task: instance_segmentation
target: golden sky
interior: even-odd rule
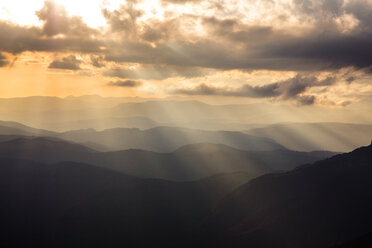
[[[369,100],[371,95],[372,50],[370,45],[372,41],[372,2],[368,0],[215,0],[211,1],[195,0],[130,0],[126,1],[112,0],[14,0],[10,1],[0,0],[0,97],[15,97],[37,95],[61,96],[94,94],[109,96],[175,97],[205,98],[239,102],[282,102],[298,105],[318,105],[334,107],[343,107],[353,103]]]

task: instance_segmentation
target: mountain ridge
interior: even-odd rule
[[[206,229],[213,230],[209,235],[215,235],[222,238],[215,245],[220,241],[225,245],[235,247],[245,247],[249,246],[258,247],[328,247],[355,237],[372,230],[372,214],[370,210],[372,206],[372,183],[370,179],[372,172],[372,144],[345,154],[336,155],[330,158],[313,163],[300,166],[291,171],[268,174],[254,179],[235,190],[224,199],[214,210],[205,225]]]
[[[171,180],[181,181],[194,180],[220,173],[226,173],[242,171],[250,173],[252,177],[258,176],[273,171],[289,169],[306,162],[313,161],[332,155],[332,153],[323,153],[319,155],[316,153],[303,153],[279,150],[270,152],[254,152],[239,150],[233,148],[225,145],[207,144],[202,144],[188,145],[169,153],[160,153],[149,151],[134,149],[110,152],[97,152],[89,148],[70,142],[54,138],[26,137],[16,136],[17,143],[8,136],[0,144],[0,157],[7,157],[32,160],[44,163],[55,163],[65,161],[71,161],[91,164],[109,169],[126,174],[147,178],[161,178]]]

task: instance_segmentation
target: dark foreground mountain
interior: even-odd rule
[[[368,248],[372,247],[372,232],[369,233],[348,241],[347,241],[342,244],[334,246],[331,247],[334,248]]]
[[[181,181],[198,179],[216,174],[223,173],[245,172],[250,174],[252,178],[271,172],[275,171],[292,169],[301,164],[314,162],[323,158],[330,157],[333,153],[325,152],[313,152],[309,153],[284,150],[254,152],[238,150],[224,145],[206,144],[198,144],[188,145],[169,153],[158,153],[141,150],[127,150],[115,152],[110,152],[100,153],[75,143],[68,142],[54,138],[42,137],[0,136],[0,157],[30,160],[43,163],[56,163],[66,161],[70,161],[88,163],[126,174],[148,178],[158,178]]]
[[[335,156],[311,165],[306,165],[289,172],[266,175],[253,180],[235,191],[222,201],[205,223],[204,234],[208,242],[214,239],[213,247],[285,247],[318,248],[331,246],[359,236],[368,232],[372,231],[372,145],[360,148],[350,153]]]
[[[1,206],[0,217],[3,228],[0,235],[2,247],[155,247],[165,245],[170,247],[174,244],[181,248],[186,238],[191,236],[190,230],[204,218],[212,207],[218,201],[227,193],[248,180],[250,176],[243,173],[216,176],[203,180],[192,182],[174,182],[152,179],[141,179],[114,172],[90,165],[68,162],[50,165],[27,161],[8,159],[0,159],[0,190]]]

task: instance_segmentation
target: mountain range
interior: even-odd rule
[[[175,150],[182,146],[197,143],[205,143],[224,144],[239,149],[245,150],[260,151],[285,149],[283,146],[270,139],[250,135],[239,132],[225,131],[210,131],[173,127],[158,127],[146,130],[142,130],[135,128],[122,128],[108,129],[101,131],[97,131],[93,129],[77,130],[69,131],[60,133],[41,129],[32,128],[16,122],[10,122],[0,121],[0,134],[5,135],[16,135],[43,136],[54,137],[91,146],[92,148],[107,151],[131,149],[141,149],[160,152],[170,152]]]
[[[361,119],[358,115],[358,103],[342,108],[328,108],[317,106],[310,106],[302,108],[286,104],[270,104],[266,103],[219,105],[190,100],[169,98],[165,99],[117,98],[108,98],[93,96],[68,97],[64,98],[35,96],[33,97],[0,99],[0,119],[19,122],[42,129],[57,131],[66,131],[78,128],[84,129],[88,128],[107,129],[121,127],[127,128],[136,127],[152,128],[150,120],[163,126],[177,126],[197,129],[214,130],[240,131],[272,124],[284,122],[312,122],[320,120],[324,122],[348,122],[367,123],[372,121],[366,117]],[[145,118],[142,122],[139,118]]]
[[[301,151],[326,150],[342,152],[347,152],[363,145],[367,145],[370,141],[370,137],[372,137],[372,125],[366,124],[338,123],[281,123],[257,128],[249,129],[246,133],[257,136],[269,138],[275,141],[289,149]]]
[[[286,150],[262,151],[246,151],[235,149],[226,145],[210,144],[205,143],[188,145],[169,153],[158,153],[149,151],[132,149],[113,152],[98,152],[92,149],[76,143],[69,142],[55,138],[43,137],[15,136],[0,136],[0,157],[7,158],[30,160],[43,163],[56,163],[66,161],[70,161],[91,164],[122,173],[145,178],[158,178],[181,181],[198,179],[222,173],[244,172],[249,174],[251,178],[259,176],[269,172],[292,169],[301,164],[306,163],[314,162],[320,159],[332,156],[335,153],[325,152],[297,152]]]
[[[2,233],[3,244],[7,247],[103,247],[133,246],[138,247],[273,247],[329,247],[346,242],[372,231],[372,188],[371,173],[372,145],[360,148],[350,153],[342,154],[311,164],[307,164],[290,171],[267,174],[252,180],[250,175],[242,173],[222,174],[200,180],[189,182],[174,182],[158,179],[143,179],[118,173],[104,168],[82,163],[66,162],[51,164],[8,158],[0,158],[0,196],[2,200],[2,209],[0,213],[3,225],[7,227]]]

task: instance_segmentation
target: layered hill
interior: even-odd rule
[[[114,150],[139,149],[161,152],[170,152],[182,146],[197,143],[203,143],[224,144],[238,149],[256,151],[268,151],[272,150],[285,149],[284,147],[272,140],[246,134],[240,132],[220,131],[210,131],[173,127],[158,127],[146,130],[121,128],[96,131],[92,129],[71,131],[58,134],[57,136],[66,140],[83,143],[90,142],[101,144]]]
[[[225,145],[207,144],[199,144],[187,145],[169,153],[159,153],[142,150],[126,150],[114,152],[97,152],[91,149],[75,143],[68,142],[54,138],[40,137],[0,136],[0,153],[0,157],[22,159],[45,163],[56,163],[66,161],[71,161],[91,164],[126,174],[148,178],[158,178],[181,181],[198,179],[216,174],[223,173],[245,172],[251,175],[251,178],[259,176],[269,172],[292,169],[301,164],[312,162],[331,156],[334,153],[324,152],[314,152],[308,153],[283,150],[256,152],[239,150]]]
[[[97,131],[93,129],[76,130],[64,132],[54,132],[46,130],[33,128],[27,126],[16,122],[10,122],[0,121],[0,135],[14,135],[43,136],[54,137],[74,142],[83,144],[90,147],[104,151],[110,150],[141,149],[160,152],[170,152],[182,146],[197,143],[206,143],[223,144],[244,150],[261,151],[267,151],[281,149],[286,149],[274,141],[267,138],[263,138],[245,134],[240,132],[220,131],[209,131],[193,129],[173,127],[159,127],[143,130],[136,128],[122,128],[106,129],[102,131]]]
[[[269,138],[281,144],[291,150],[306,151],[323,150],[343,152],[347,152],[362,146],[369,144],[372,133],[372,125],[364,124],[338,123],[282,123],[248,130],[246,133],[257,136]]]

